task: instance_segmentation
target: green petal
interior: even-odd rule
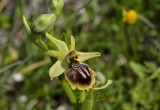
[[[60,40],[59,40],[47,33],[46,32],[46,37],[56,46],[59,51],[63,51],[68,52],[68,49],[66,43]]]
[[[64,62],[60,60],[59,60],[50,68],[49,73],[49,74],[51,78],[52,79],[59,76],[60,75],[65,71],[65,67],[63,65]]]
[[[55,57],[60,60],[64,60],[67,53],[63,51],[60,51],[50,50],[46,52],[47,55]]]
[[[89,59],[100,56],[101,54],[98,52],[88,52],[90,53],[82,52],[77,52],[78,56],[80,60],[80,62],[83,62]]]
[[[93,88],[93,90],[101,90],[107,88],[111,83],[112,85],[112,80],[108,80],[106,84],[105,85],[101,87]]]
[[[75,50],[75,40],[73,36],[71,36],[70,40],[71,38],[71,43],[69,51]]]

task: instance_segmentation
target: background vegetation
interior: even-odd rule
[[[76,48],[80,51],[97,51],[103,54],[102,56],[86,62],[92,68],[99,73],[98,79],[104,84],[108,79],[112,79],[113,83],[106,89],[95,93],[93,110],[160,110],[160,66],[160,2],[159,0],[94,0],[88,5],[82,9],[64,26],[60,29],[56,31],[55,35],[59,37],[60,33],[65,32],[67,36],[74,35],[76,40]],[[61,110],[68,110],[72,109],[71,105],[63,89],[57,80],[50,80],[48,73],[51,64],[46,55],[32,43],[26,35],[22,22],[22,15],[24,14],[31,22],[37,16],[48,12],[48,0],[1,0],[0,3],[0,110],[48,110],[52,109]],[[122,8],[129,9],[134,9],[137,13],[151,21],[155,26],[157,28],[151,28],[140,20],[138,20],[134,25],[125,25],[122,21]],[[87,1],[83,0],[65,0],[64,9],[56,25],[55,29],[59,28],[59,25],[68,18],[81,6]]]

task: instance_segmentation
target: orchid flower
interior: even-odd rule
[[[66,79],[69,83],[72,89],[75,90],[76,88],[80,90],[89,90],[95,83],[95,77],[97,74],[96,72],[89,68],[89,66],[83,63],[81,63],[89,59],[100,56],[100,53],[98,52],[87,52],[89,53],[83,52],[79,52],[76,50],[75,49],[75,40],[73,36],[71,36],[71,43],[69,49],[68,48],[65,42],[59,40],[47,33],[46,32],[46,37],[56,46],[57,50],[49,50],[45,53],[48,55],[54,57],[58,58],[57,59],[56,63],[52,65],[52,66],[49,71],[49,76],[50,74],[51,79],[55,78],[64,73],[65,73],[65,77]]]

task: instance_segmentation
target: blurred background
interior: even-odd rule
[[[113,83],[106,89],[94,93],[94,103],[93,110],[160,110],[160,33],[160,0],[155,0],[94,0],[88,5],[79,11],[68,23],[55,33],[55,36],[60,36],[64,31],[67,36],[74,35],[76,40],[76,49],[80,51],[89,52],[96,51],[102,53],[101,58],[95,58],[85,62],[98,73],[97,79],[101,81],[103,86],[108,79],[112,79]],[[57,80],[50,80],[48,72],[49,69],[52,64],[44,52],[36,47],[27,36],[24,29],[22,21],[22,15],[24,14],[31,23],[35,17],[48,12],[48,0],[0,0],[0,110],[53,110],[51,109],[60,110],[72,110],[72,106],[62,87]],[[63,11],[56,24],[55,29],[75,12],[75,11],[88,1],[85,0],[65,0]],[[127,9],[133,9],[140,15],[144,17],[154,24],[155,28],[153,28],[139,20],[135,24],[127,25],[122,22],[122,8]],[[43,41],[46,37],[42,37]]]

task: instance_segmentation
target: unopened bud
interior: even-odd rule
[[[44,14],[40,16],[32,23],[31,27],[32,31],[38,33],[42,33],[49,32],[53,27],[57,19],[55,15],[56,14]]]
[[[51,9],[52,7],[54,14],[55,12],[57,19],[60,14],[62,10],[64,4],[64,0],[51,0]]]

